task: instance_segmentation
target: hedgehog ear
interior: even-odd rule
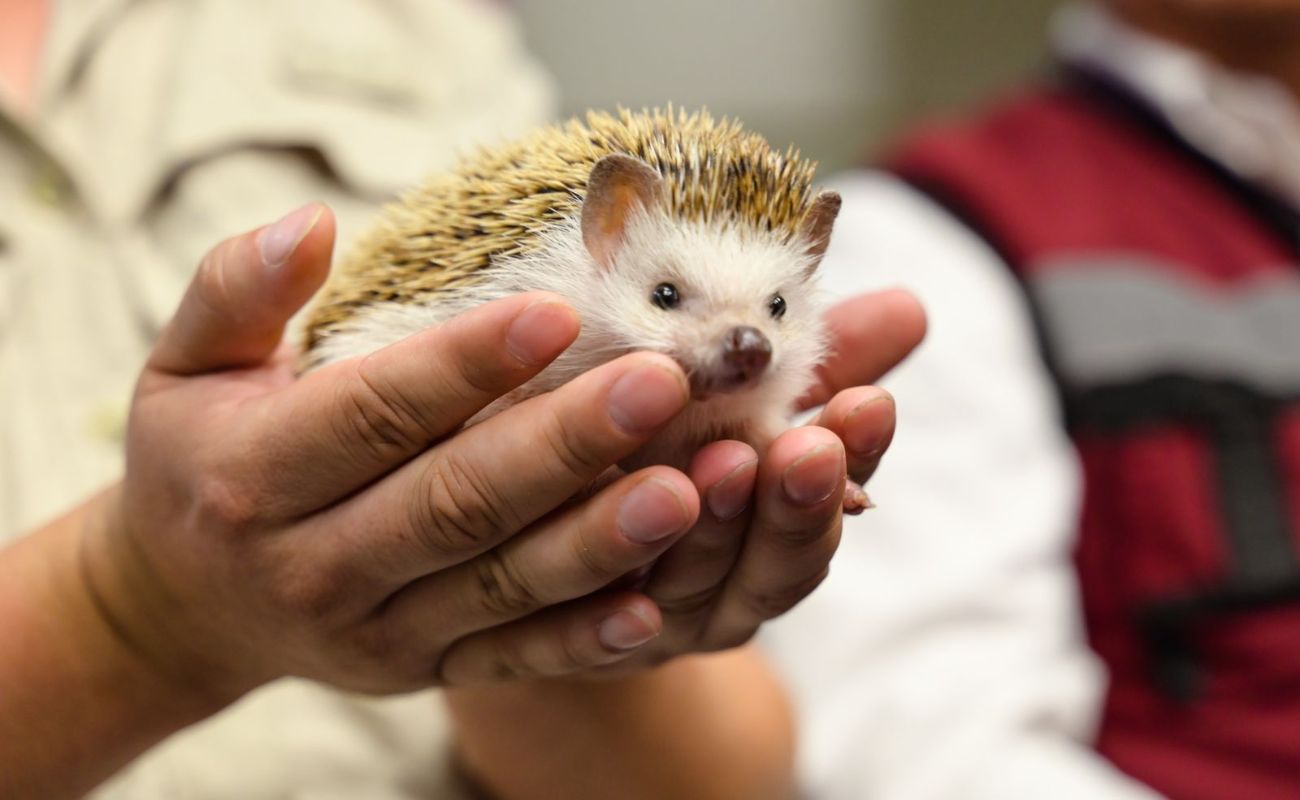
[[[590,174],[581,216],[581,226],[584,243],[596,262],[603,268],[609,268],[623,242],[627,225],[638,207],[645,211],[657,208],[661,201],[663,190],[663,180],[659,173],[641,160],[627,155],[613,154],[600,159],[594,166]]]
[[[816,271],[829,244],[833,225],[841,207],[841,197],[837,192],[823,191],[816,197],[800,226],[799,235],[807,244],[807,253],[812,259],[805,276],[810,276]]]

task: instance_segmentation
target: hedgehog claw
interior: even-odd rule
[[[843,513],[847,515],[858,515],[864,511],[876,507],[869,496],[859,483],[846,478],[845,490],[842,507]]]

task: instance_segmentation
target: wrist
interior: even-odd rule
[[[602,681],[552,680],[461,687],[444,691],[455,729],[457,759],[462,770],[497,797],[607,797],[609,786],[619,786],[627,798],[688,797],[785,798],[793,793],[794,718],[783,688],[753,649],[744,648],[723,653],[683,656],[660,666]]]
[[[0,649],[0,795],[22,797],[79,796],[165,737],[218,711],[226,703],[196,691],[164,672],[127,643],[92,589],[81,545],[107,521],[114,491],[110,490],[0,552],[0,624],[6,646]]]
[[[122,486],[114,485],[88,503],[75,542],[75,575],[70,576],[68,592],[83,594],[86,606],[95,612],[87,624],[95,626],[112,642],[112,646],[148,683],[166,692],[175,704],[208,717],[275,676],[253,677],[250,671],[233,668],[224,654],[228,649],[205,632],[186,601],[166,580],[163,566],[155,563],[140,545],[124,514]]]

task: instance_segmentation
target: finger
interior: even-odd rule
[[[810,408],[825,403],[838,391],[855,386],[873,383],[895,366],[920,343],[925,334],[926,322],[924,311],[914,296],[904,290],[889,290],[881,292],[857,296],[834,305],[824,316],[831,338],[831,355],[818,369],[816,383],[800,401],[800,408]]]
[[[717,603],[706,634],[710,640],[733,645],[747,640],[761,623],[788,611],[823,580],[839,540],[846,463],[842,443],[830,432],[813,426],[787,431],[775,441],[760,464],[754,514],[742,552]]]
[[[495,546],[558,507],[614,463],[634,453],[686,406],[690,394],[684,374],[670,358],[656,354],[635,352],[582,375],[549,394],[533,398],[443,442],[373,486],[310,521],[301,534],[320,558],[368,570],[370,579],[397,587],[418,577],[467,560]]]
[[[333,214],[323,205],[309,204],[273,224],[223,241],[204,257],[173,318],[163,330],[149,360],[150,368],[167,373],[185,375],[260,364],[274,353],[289,319],[323,283],[328,271],[335,230]]]
[[[758,456],[750,446],[736,441],[719,441],[701,450],[693,460],[688,473],[703,503],[698,523],[658,561],[644,590],[666,617],[675,618],[682,624],[706,611],[721,592],[728,574],[739,555],[749,521],[748,511],[753,493],[758,467]]]
[[[699,500],[692,482],[679,471],[656,466],[624,478],[585,503],[561,511],[500,546],[456,567],[424,577],[404,588],[387,603],[385,614],[394,640],[414,642],[430,638],[429,619],[447,620],[436,634],[443,644],[477,631],[512,621],[553,605],[596,592],[627,573],[652,562],[693,525],[699,514]]]
[[[887,391],[874,387],[858,387],[840,392],[827,403],[814,424],[831,431],[845,444],[849,478],[863,484],[871,477],[892,440],[895,429],[895,407],[893,398]]]
[[[287,517],[323,507],[380,477],[420,453],[501,396],[535,376],[573,342],[579,332],[578,314],[557,295],[534,293],[497,300],[364,357],[333,364],[315,372],[267,398],[266,404],[240,436],[258,449],[263,467],[258,490],[269,510]]]
[[[569,675],[622,661],[662,632],[662,620],[656,606],[643,596],[632,593],[619,593],[590,598],[573,604],[552,608],[521,620],[461,639],[445,651],[437,672],[438,684],[449,685],[524,680]]]

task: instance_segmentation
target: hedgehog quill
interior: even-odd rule
[[[814,278],[840,206],[838,194],[812,192],[813,165],[792,148],[782,153],[736,122],[672,109],[608,114],[595,112],[499,148],[485,150],[391,204],[333,275],[307,319],[303,370],[371,352],[493,299],[541,289],[563,295],[580,314],[583,326],[576,342],[542,373],[471,419],[470,425],[624,354],[642,349],[674,357],[689,378],[693,402],[657,438],[621,465],[628,470],[659,463],[683,468],[702,445],[721,438],[740,439],[761,453],[787,427],[796,401],[811,384],[827,345]],[[860,488],[850,483],[844,509],[859,512],[868,502]]]

